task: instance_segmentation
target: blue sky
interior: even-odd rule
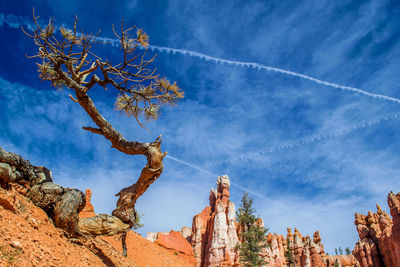
[[[155,1],[54,1],[14,0],[0,2],[0,54],[0,143],[5,149],[19,153],[36,165],[44,165],[52,170],[55,181],[64,186],[93,190],[93,203],[97,212],[110,213],[117,203],[114,195],[119,189],[135,182],[146,160],[140,156],[128,156],[110,148],[110,144],[100,136],[83,131],[80,127],[92,124],[80,106],[69,99],[67,89],[57,91],[38,78],[35,63],[24,56],[36,52],[33,42],[20,31],[19,25],[30,23],[33,5],[44,23],[53,15],[57,24],[72,25],[76,14],[79,18],[79,27],[89,32],[101,31],[101,37],[113,38],[111,24],[137,25],[150,35],[150,44],[155,46],[151,54],[156,52],[158,70],[185,90],[185,99],[177,106],[164,108],[159,120],[146,124],[152,133],[140,128],[135,121],[115,112],[113,105],[115,95],[98,88],[90,92],[104,116],[130,140],[151,141],[160,134],[164,136],[163,150],[169,152],[170,157],[165,159],[164,173],[138,201],[137,208],[144,213],[142,235],[149,231],[167,231],[191,225],[192,217],[208,204],[208,194],[218,175],[228,174],[232,180],[231,198],[238,206],[243,189],[253,194],[255,207],[271,232],[286,234],[286,227],[296,227],[304,234],[311,234],[318,229],[327,250],[332,253],[335,247],[353,247],[358,238],[354,223],[354,213],[372,210],[377,202],[387,210],[386,196],[389,191],[400,192],[399,137],[400,99],[400,4],[396,1]],[[119,48],[108,45],[100,48],[99,54],[112,60],[116,58]],[[301,78],[298,73],[320,81]],[[273,72],[264,66],[280,69]],[[284,71],[296,72],[292,76]]]

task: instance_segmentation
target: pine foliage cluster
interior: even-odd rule
[[[287,246],[285,254],[286,263],[288,267],[290,267],[295,266],[295,262],[291,246],[291,243],[288,239],[287,242]]]
[[[255,215],[255,210],[252,206],[253,200],[247,193],[244,193],[241,200],[241,205],[237,212],[236,216],[240,226],[242,230],[240,234],[240,238],[241,242],[237,247],[240,253],[240,260],[244,265],[246,267],[252,267],[264,265],[266,264],[265,260],[260,256],[261,251],[269,246],[266,239],[266,234],[269,230],[256,223],[258,218]]]

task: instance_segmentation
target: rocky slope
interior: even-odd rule
[[[133,259],[126,259],[111,245],[100,238],[69,238],[65,231],[55,227],[53,223],[42,209],[38,208],[29,200],[17,191],[19,188],[11,187],[8,191],[0,187],[0,266],[138,266]]]
[[[178,267],[194,266],[195,260],[193,256],[189,257],[172,249],[168,249],[149,241],[132,231],[128,232],[126,240],[128,251],[128,257],[123,257],[121,242],[116,236],[104,237],[76,237],[72,238],[63,230],[54,226],[53,222],[44,211],[23,195],[27,190],[17,184],[12,184],[7,190],[0,187],[0,266],[85,266],[142,266],[157,267],[161,266]],[[79,215],[81,218],[95,216],[93,207],[90,203],[91,190],[86,193],[86,205]]]

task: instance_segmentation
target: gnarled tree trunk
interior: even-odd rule
[[[157,140],[151,143],[144,143],[133,141],[127,141],[99,112],[91,99],[86,92],[86,88],[76,83],[64,73],[61,69],[59,74],[64,76],[63,78],[70,82],[69,86],[75,90],[76,96],[76,100],[99,128],[83,127],[83,129],[102,135],[111,142],[113,148],[115,148],[126,154],[133,155],[145,155],[147,159],[147,164],[143,169],[136,183],[128,187],[121,190],[116,196],[120,196],[117,202],[117,208],[111,213],[115,216],[122,220],[123,222],[133,226],[136,217],[135,206],[136,201],[161,174],[163,170],[163,158],[168,153],[162,153],[160,148],[162,139],[158,136]]]
[[[28,160],[23,159],[20,155],[6,151],[0,147],[0,183],[3,187],[7,188],[14,184],[19,184],[26,188],[26,195],[35,205],[43,209],[53,221],[56,226],[62,228],[71,236],[80,235],[114,235],[128,232],[132,225],[123,222],[118,217],[109,215],[103,214],[90,218],[79,219],[79,213],[85,205],[85,198],[84,193],[77,189],[65,188],[52,182],[51,172],[47,169],[43,167],[38,167],[30,164]]]

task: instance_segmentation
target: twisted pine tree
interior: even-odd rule
[[[138,216],[135,210],[135,204],[137,200],[161,174],[163,170],[163,159],[168,152],[161,152],[161,135],[154,142],[142,142],[126,139],[100,112],[91,96],[94,90],[101,88],[108,91],[113,96],[118,94],[115,103],[115,109],[135,118],[138,124],[143,127],[142,118],[146,121],[159,118],[160,108],[168,104],[173,105],[183,98],[183,91],[177,86],[176,82],[171,82],[166,78],[159,75],[156,68],[153,64],[155,56],[148,58],[146,54],[149,43],[149,37],[142,29],[135,27],[125,29],[122,21],[119,33],[113,26],[114,34],[119,44],[120,55],[112,60],[120,63],[112,64],[110,59],[104,59],[95,53],[103,49],[98,49],[102,42],[96,35],[77,30],[77,18],[72,29],[61,26],[57,29],[52,18],[46,26],[41,26],[38,22],[38,18],[33,14],[34,25],[32,31],[28,33],[23,29],[26,35],[30,37],[38,48],[37,53],[28,57],[36,59],[39,75],[42,80],[50,82],[52,86],[58,89],[63,88],[69,89],[71,100],[79,104],[91,119],[92,125],[81,127],[86,131],[100,135],[110,141],[112,147],[128,155],[145,155],[147,162],[135,183],[121,190],[118,194],[117,208],[113,210],[112,215],[99,215],[86,220],[79,220],[79,232],[92,235],[112,235],[122,233],[122,245],[126,256],[125,240],[127,231],[138,223]],[[68,211],[74,214],[77,218],[77,211]],[[77,232],[74,226],[73,232]]]
[[[237,212],[236,216],[240,226],[239,226],[242,230],[239,237],[241,241],[237,247],[240,253],[240,260],[244,265],[246,267],[253,267],[262,265],[267,264],[265,260],[260,256],[261,251],[269,246],[266,239],[266,234],[269,230],[267,229],[257,223],[258,218],[255,215],[255,209],[252,208],[253,199],[249,197],[248,193],[243,193],[241,201],[241,205]]]
[[[132,185],[121,190],[116,196],[119,196],[116,209],[111,214],[132,228],[135,223],[137,215],[134,207],[137,200],[161,174],[163,170],[163,158],[168,154],[161,151],[161,136],[152,142],[129,141],[101,114],[90,96],[91,91],[101,88],[118,93],[115,103],[116,109],[136,119],[140,126],[144,127],[140,119],[143,115],[145,120],[157,119],[160,113],[160,108],[169,104],[173,105],[183,98],[183,92],[176,84],[157,74],[157,70],[153,64],[155,57],[147,58],[146,54],[148,46],[149,37],[142,29],[134,27],[125,29],[122,22],[120,33],[113,28],[120,50],[119,63],[112,65],[111,60],[105,59],[95,54],[97,46],[103,42],[97,41],[97,36],[77,30],[77,18],[72,29],[61,26],[57,32],[52,18],[46,27],[40,26],[34,13],[33,15],[35,29],[30,34],[23,30],[34,42],[38,49],[37,54],[28,57],[37,59],[38,72],[41,79],[49,82],[57,89],[64,87],[71,90],[70,98],[81,106],[91,119],[94,125],[81,127],[86,131],[103,136],[110,141],[112,147],[128,155],[143,155],[147,157],[147,162],[136,182]],[[98,224],[99,228],[103,228],[103,219]]]

